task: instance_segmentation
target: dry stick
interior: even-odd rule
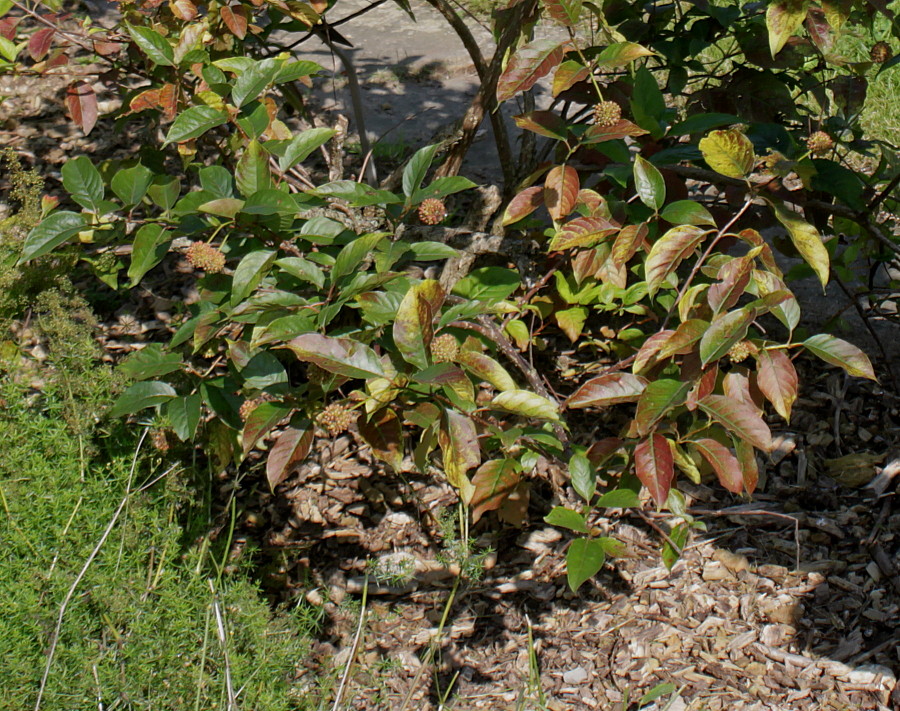
[[[900,183],[900,173],[899,171],[883,190],[868,204],[868,212],[874,212],[883,200],[887,198],[890,194]]]
[[[659,526],[654,522],[639,508],[628,509],[633,512],[639,517],[668,543],[680,558],[683,554],[683,549]]]
[[[134,492],[130,491],[130,483],[133,479],[136,468],[140,450],[149,430],[145,429],[140,438],[136,448],[129,475],[129,487],[98,542],[87,559],[70,587],[61,605],[56,624],[51,637],[50,648],[41,681],[34,709],[40,711],[42,701],[59,638],[65,613],[77,587],[86,574],[91,564],[99,553],[125,507]],[[162,475],[139,489],[141,491],[151,486],[175,469],[174,465]]]
[[[366,616],[366,607],[368,591],[368,576],[366,576],[361,603],[361,608],[357,628],[340,684],[335,697],[334,703],[332,707],[332,711],[338,711],[346,689],[350,673],[359,649]]]
[[[786,519],[792,522],[794,526],[794,534],[796,550],[795,559],[795,566],[798,570],[800,566],[800,552],[799,519],[791,515],[778,512],[763,510],[744,510],[742,506],[738,506],[719,510],[695,509],[689,509],[689,513],[701,516],[768,516],[782,519]]]
[[[27,7],[16,0],[10,0],[11,4],[46,26],[53,29],[58,34],[59,34],[92,54],[96,54],[93,44],[89,44],[67,31],[62,29],[52,22],[31,10]],[[109,62],[107,58],[99,57],[105,61]]]

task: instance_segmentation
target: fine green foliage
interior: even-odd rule
[[[42,704],[47,711],[103,706],[120,708],[225,709],[225,650],[217,639],[212,596],[203,566],[198,574],[198,551],[186,547],[180,522],[191,509],[192,488],[186,473],[176,469],[154,487],[132,497],[125,512],[79,584],[67,608]],[[19,711],[34,705],[61,603],[112,517],[131,479],[132,489],[163,473],[162,464],[142,454],[133,480],[130,476],[132,455],[120,440],[117,453],[104,452],[86,460],[79,443],[61,417],[65,406],[52,390],[45,392],[39,407],[7,380],[1,392],[0,436],[6,444],[0,466],[0,531],[4,540],[0,569],[0,643],[4,661],[0,673],[0,708]],[[227,655],[235,689],[243,688],[241,706],[269,710],[306,708],[307,700],[290,684],[304,657],[309,626],[300,612],[272,614],[252,583],[240,574],[222,582],[218,600],[228,628]],[[137,445],[133,435],[127,445]]]

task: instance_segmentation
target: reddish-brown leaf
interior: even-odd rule
[[[551,216],[554,220],[558,221],[570,214],[576,205],[580,184],[577,171],[570,166],[561,165],[552,167],[545,180],[544,191],[544,201]]]
[[[161,111],[165,120],[173,120],[176,113],[177,106],[176,97],[176,87],[172,84],[165,84],[161,87],[147,90],[133,97],[129,104],[131,113],[137,113],[149,109]]]
[[[522,46],[512,55],[506,68],[497,83],[497,102],[503,102],[513,98],[517,94],[532,88],[537,81],[551,72],[562,60],[568,42],[557,42],[553,39],[543,38]]]
[[[561,226],[547,248],[551,251],[562,251],[570,249],[592,247],[618,231],[618,226],[603,218],[597,217],[578,217]]]
[[[618,265],[625,265],[633,257],[635,253],[645,245],[649,230],[645,222],[639,225],[630,224],[622,228],[615,240],[612,247],[611,257]]]
[[[360,434],[372,450],[376,457],[390,466],[394,471],[401,472],[404,447],[403,441],[402,424],[397,415],[389,408],[383,408],[369,418],[364,414],[360,415],[357,422]]]
[[[752,258],[740,257],[726,262],[719,271],[718,276],[719,281],[710,286],[708,292],[708,302],[715,313],[732,308],[744,293],[749,282],[754,263]]]
[[[10,41],[14,41],[16,34],[16,28],[23,17],[18,17],[8,16],[6,17],[0,18],[0,36]]]
[[[300,429],[291,427],[281,433],[270,451],[266,465],[266,474],[269,485],[272,490],[292,473],[295,466],[304,460],[310,451],[313,440],[313,432],[311,428]]]
[[[766,350],[760,351],[757,357],[757,381],[759,389],[772,404],[779,415],[789,422],[792,406],[798,395],[799,378],[791,360],[783,350]]]
[[[630,137],[634,137],[646,134],[649,132],[626,119],[620,119],[617,123],[609,126],[595,124],[588,128],[582,139],[582,144],[591,144],[598,143]]]
[[[726,374],[723,380],[723,390],[726,397],[743,403],[754,409],[757,414],[761,414],[761,410],[757,406],[753,399],[750,389],[750,381],[744,374],[736,371],[733,371]]]
[[[241,5],[234,8],[227,6],[222,6],[219,10],[220,17],[230,31],[234,35],[239,39],[244,39],[248,26],[248,21],[245,10]]]
[[[117,54],[124,48],[125,44],[120,42],[106,41],[97,39],[93,39],[92,42],[94,50],[97,54],[107,57]]]
[[[666,329],[652,335],[644,342],[636,355],[632,367],[633,372],[638,373],[645,369],[649,365],[656,362],[655,358],[668,339],[674,334],[674,330]]]
[[[674,475],[674,459],[672,449],[668,440],[660,434],[653,433],[650,437],[642,441],[635,447],[634,456],[636,474],[641,482],[648,490],[651,496],[658,507],[662,507],[667,499]]]
[[[515,492],[521,477],[514,460],[506,459],[499,459],[486,462],[479,467],[472,479],[474,490],[470,504],[472,511],[472,522],[476,524],[483,514],[489,511],[499,509],[510,496]]]
[[[515,116],[513,118],[517,126],[521,128],[555,140],[565,140],[568,133],[566,122],[557,114],[551,111],[539,110]]]
[[[708,370],[706,370],[694,386],[688,395],[686,403],[688,409],[692,411],[696,409],[698,402],[713,392],[718,378],[718,365],[714,363]]]
[[[567,400],[567,407],[571,409],[577,409],[589,407],[605,407],[617,404],[637,401],[647,384],[646,379],[629,373],[621,372],[602,375],[588,381],[578,388]]]
[[[590,446],[585,455],[592,465],[597,468],[610,456],[621,448],[623,444],[623,440],[617,437],[608,437],[595,442]]]
[[[682,225],[670,229],[661,237],[654,242],[646,261],[645,272],[647,283],[651,294],[655,292],[666,278],[675,270],[682,261],[693,253],[706,235],[708,231],[693,225]]]
[[[552,86],[552,95],[555,97],[567,90],[579,82],[588,78],[589,74],[589,70],[585,66],[578,62],[571,60],[566,60],[560,64],[554,76]]]
[[[743,475],[739,461],[728,449],[716,440],[705,438],[688,443],[706,459],[715,471],[720,482],[728,491],[737,494],[741,493],[744,487]]]
[[[46,56],[50,49],[56,30],[52,28],[45,28],[37,31],[32,35],[28,43],[28,52],[34,61],[40,61]]]
[[[693,344],[698,342],[709,326],[709,322],[699,319],[691,319],[680,324],[673,334],[664,343],[657,354],[657,359],[662,360],[677,354],[684,354],[690,351]]]
[[[834,37],[824,11],[821,8],[810,6],[807,11],[805,23],[810,38],[813,42],[823,54],[827,54],[831,52],[834,44]]]
[[[544,204],[544,189],[540,186],[533,186],[525,188],[521,191],[511,200],[504,213],[503,220],[503,225],[509,225],[522,219],[530,214]]]
[[[65,102],[72,121],[81,128],[85,135],[89,134],[95,125],[98,117],[98,108],[96,95],[91,85],[83,81],[78,81],[68,88]]]
[[[771,433],[768,426],[752,405],[721,395],[712,394],[698,401],[698,407],[711,418],[720,424],[731,433],[764,451],[770,451],[772,447]]]
[[[735,446],[735,452],[740,465],[744,489],[749,493],[753,493],[758,483],[759,475],[756,454],[752,446],[742,440],[733,439]]]

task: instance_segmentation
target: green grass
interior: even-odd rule
[[[41,707],[46,710],[104,709],[223,709],[227,707],[226,665],[239,708],[269,711],[312,708],[292,682],[304,661],[311,621],[305,608],[273,614],[249,578],[240,574],[221,580],[217,601],[210,589],[210,573],[193,546],[186,545],[183,524],[196,494],[186,471],[175,469],[147,491],[137,492],[140,486],[165,473],[162,461],[143,452],[134,460],[136,437],[132,433],[116,439],[114,448],[101,446],[86,460],[83,444],[64,419],[64,400],[52,391],[34,397],[5,378],[0,384],[0,436],[5,446],[0,462],[0,689],[0,709],[18,711],[34,707],[61,606],[129,489],[133,492],[105,542],[76,587],[66,608]],[[217,604],[228,632],[224,646],[218,640],[215,613]]]

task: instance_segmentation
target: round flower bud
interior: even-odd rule
[[[893,55],[889,43],[882,41],[880,41],[873,45],[870,51],[870,57],[873,62],[878,64],[882,64],[890,60]]]
[[[441,199],[433,198],[429,198],[422,201],[418,208],[418,216],[422,223],[429,225],[436,225],[443,221],[447,215],[446,207]]]
[[[439,336],[434,339],[430,346],[432,358],[435,363],[448,362],[452,361],[457,357],[459,349],[456,338],[451,334],[447,333]]]
[[[744,340],[735,344],[728,352],[728,356],[732,363],[739,363],[751,356],[755,356],[759,351],[758,347],[749,340]]]
[[[318,416],[318,422],[333,436],[339,435],[349,429],[352,424],[356,421],[356,416],[353,410],[343,403],[332,403],[325,408]]]
[[[194,268],[203,270],[209,273],[218,273],[223,271],[225,263],[225,255],[217,248],[204,242],[196,241],[188,248],[186,253],[187,259]]]
[[[817,131],[808,137],[806,141],[809,152],[815,155],[821,155],[832,149],[834,145],[834,141],[828,134],[823,131]]]
[[[601,101],[593,107],[594,124],[601,126],[612,126],[619,122],[621,118],[621,108],[617,103],[610,101]]]

